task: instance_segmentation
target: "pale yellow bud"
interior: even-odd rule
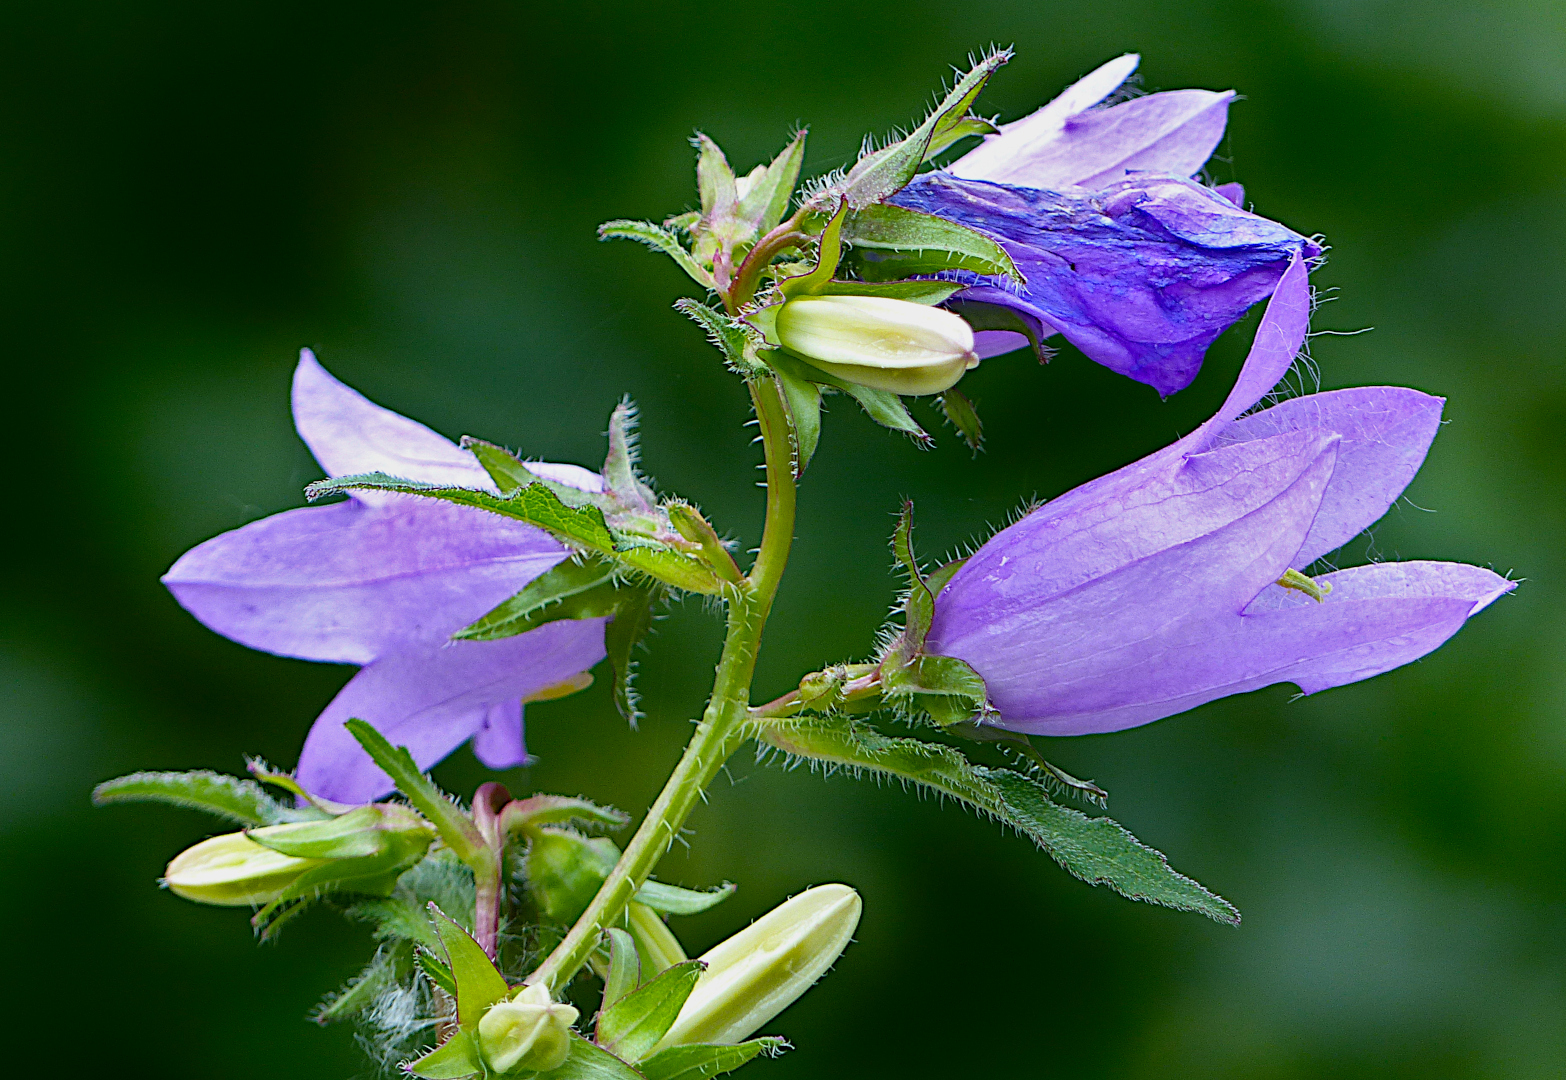
[[[859,894],[846,885],[833,884],[814,887],[784,903],[699,958],[707,966],[659,1048],[692,1043],[736,1044],[749,1037],[804,993],[841,956],[857,926],[863,906]]]
[[[973,330],[963,319],[943,309],[885,297],[835,295],[799,297],[786,302],[777,310],[775,326],[778,341],[791,352],[832,375],[860,385],[910,395],[936,394],[952,386],[978,361]]]
[[[522,988],[513,998],[496,1003],[487,1010],[480,1020],[477,1028],[479,1047],[485,1062],[493,1072],[504,1073],[519,1070],[548,1071],[559,1067],[570,1054],[570,1031],[579,1014],[577,1008],[553,1001],[547,987],[541,984],[530,984]]]
[[[262,906],[275,900],[303,873],[330,860],[285,855],[254,842],[242,832],[215,836],[182,852],[167,867],[163,881],[173,893],[190,900],[222,906]]]

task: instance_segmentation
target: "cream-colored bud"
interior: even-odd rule
[[[843,952],[858,924],[863,905],[856,891],[842,883],[817,886],[787,901],[699,958],[707,966],[659,1048],[692,1043],[734,1044],[743,1041],[775,1017],[817,981]]]
[[[777,310],[775,326],[778,341],[788,350],[832,375],[860,385],[910,395],[936,394],[955,384],[966,370],[978,364],[973,330],[963,319],[943,309],[885,297],[832,295],[803,296],[787,301]]]
[[[251,840],[242,831],[213,837],[182,852],[168,865],[163,881],[172,892],[189,900],[222,906],[260,906],[274,901],[303,873],[328,861],[324,859],[302,858],[281,854]]]
[[[553,1001],[547,987],[541,984],[531,984],[524,987],[511,999],[498,1002],[489,1008],[480,1019],[477,1031],[480,1050],[485,1062],[493,1072],[504,1073],[523,1069],[543,1072],[557,1068],[569,1057],[571,1027],[579,1016],[578,1010],[569,1005]]]

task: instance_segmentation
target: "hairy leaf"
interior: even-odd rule
[[[477,1042],[468,1031],[462,1030],[455,1033],[441,1046],[408,1065],[407,1070],[411,1075],[436,1080],[462,1080],[467,1077],[479,1075],[486,1072],[481,1062]]]
[[[613,618],[605,628],[604,645],[614,678],[613,693],[616,708],[625,719],[634,722],[638,715],[633,679],[635,670],[634,649],[650,630],[653,622],[653,607],[661,597],[658,589],[644,587],[623,587],[615,590],[611,611]]]
[[[453,639],[485,641],[500,639],[525,632],[548,621],[592,617],[606,614],[608,610],[596,610],[597,604],[574,605],[569,602],[604,586],[612,586],[617,572],[615,563],[601,556],[585,555],[579,558],[567,559],[531,582],[520,591],[468,626],[454,633]]]
[[[919,259],[920,274],[950,269],[963,269],[990,276],[1006,276],[1021,284],[1023,278],[1011,258],[993,238],[954,221],[891,204],[879,204],[861,209],[848,219],[843,230],[843,239],[862,254],[865,250],[909,256]],[[876,277],[885,280],[886,276],[877,265]]]
[[[628,815],[614,808],[600,806],[583,798],[548,795],[537,795],[513,801],[503,808],[499,818],[500,829],[505,832],[536,828],[547,825],[565,825],[577,822],[614,828],[622,827],[630,821]]]
[[[93,789],[92,802],[99,806],[125,802],[155,802],[205,811],[243,825],[262,826],[323,819],[326,815],[314,808],[296,809],[273,799],[257,782],[211,771],[202,770],[187,772],[139,772],[102,782]]]
[[[802,165],[806,132],[801,130],[753,182],[738,204],[737,216],[753,224],[758,234],[765,234],[781,222],[787,210],[790,198],[797,183]]]
[[[975,115],[969,114],[933,137],[925,153],[925,161],[929,161],[957,142],[965,138],[999,133],[999,129],[989,120]]]
[[[842,253],[842,230],[849,204],[845,201],[839,204],[832,215],[826,222],[818,239],[816,265],[805,274],[783,279],[778,288],[785,297],[791,299],[797,296],[813,294],[830,282],[837,269]]]
[[[455,1000],[457,993],[457,986],[449,966],[432,951],[420,948],[416,954],[419,965],[432,984]]]
[[[472,436],[463,436],[461,442],[463,448],[469,450],[495,483],[502,495],[510,495],[519,489],[532,484],[542,484],[568,507],[599,506],[602,500],[599,494],[560,483],[535,474],[526,463],[504,448]]]
[[[760,1055],[775,1056],[790,1048],[786,1040],[775,1037],[763,1037],[734,1045],[697,1044],[669,1047],[640,1063],[639,1068],[645,1080],[704,1080],[733,1071]]]
[[[708,910],[730,897],[738,888],[732,883],[725,883],[706,890],[696,891],[648,879],[634,897],[636,901],[658,912],[668,915],[692,915]]]
[[[1071,874],[1093,885],[1103,884],[1126,897],[1202,914],[1217,921],[1237,925],[1240,915],[1229,903],[1170,867],[1165,856],[1107,817],[1090,818],[1076,810],[1055,804],[1039,782],[1008,769],[990,769],[970,763],[960,752],[948,746],[905,738],[889,738],[848,717],[778,721],[759,728],[758,737],[767,744],[795,756],[823,762],[855,773],[865,771],[905,780],[957,799],[1025,834]]]
[[[1007,331],[1024,335],[1037,359],[1042,363],[1047,362],[1051,354],[1039,337],[1035,325],[1021,318],[1014,309],[999,305],[966,300],[959,300],[952,303],[950,309],[966,321],[977,331],[990,330]]]
[[[705,966],[701,962],[692,960],[671,967],[604,1010],[597,1023],[596,1040],[601,1046],[628,1062],[635,1063],[648,1053],[672,1026]]]
[[[714,308],[689,298],[683,298],[675,302],[675,308],[702,327],[712,344],[722,352],[730,369],[743,376],[752,376],[765,372],[764,368],[754,358],[755,347],[760,344],[759,335],[743,321],[733,318]]]
[[[430,914],[447,955],[448,964],[456,989],[459,1025],[466,1030],[474,1029],[489,1006],[506,997],[509,989],[504,978],[484,951],[469,934],[432,903],[429,907]]]
[[[946,419],[958,432],[976,456],[983,447],[983,425],[972,402],[956,388],[952,387],[943,392],[940,398],[940,407]]]
[[[546,1073],[533,1074],[541,1080],[645,1080],[642,1074],[611,1054],[578,1035],[572,1031],[569,1056],[564,1064],[557,1069]]]
[[[697,283],[708,289],[714,289],[712,276],[691,257],[674,233],[658,225],[649,222],[623,219],[606,222],[599,226],[598,233],[601,240],[616,239],[628,239],[644,244],[667,255]]]
[[[374,728],[362,719],[351,718],[343,725],[364,748],[376,765],[391,778],[399,790],[420,813],[436,827],[448,847],[466,862],[484,845],[484,841],[470,818],[457,807],[418,767],[409,751],[404,747],[394,747]]]
[[[821,295],[853,295],[898,299],[929,306],[939,305],[968,286],[961,283],[923,280],[879,282],[849,281],[833,280],[819,290]]]
[[[801,477],[813,457],[819,442],[820,430],[821,394],[818,384],[779,369],[774,369],[785,408],[788,414],[793,454],[793,476],[797,480]]]

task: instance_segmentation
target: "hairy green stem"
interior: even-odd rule
[[[617,924],[633,897],[666,853],[717,771],[743,740],[756,658],[765,625],[785,567],[793,539],[795,508],[790,436],[784,407],[774,380],[751,381],[750,390],[760,425],[765,455],[768,496],[766,522],[757,558],[746,580],[723,594],[727,605],[727,631],[709,703],[684,754],[625,850],[586,910],[527,982],[546,984],[556,994],[589,959],[605,929]]]

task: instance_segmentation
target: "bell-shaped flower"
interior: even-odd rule
[[[1439,425],[1443,400],[1400,387],[1355,388],[1293,398],[1243,417],[1286,373],[1306,337],[1311,301],[1303,263],[1296,259],[1277,288],[1236,385],[1215,417],[1172,446],[1057,498],[994,536],[959,570],[936,599],[926,651],[963,659],[984,678],[998,726],[1034,734],[1073,735],[1126,729],[1184,711],[1217,698],[1289,681],[1307,694],[1371,677],[1423,657],[1451,637],[1467,619],[1513,588],[1515,584],[1479,566],[1437,562],[1393,562],[1342,569],[1308,580],[1300,572],[1380,519],[1417,472]]]
[[[1114,91],[1137,66],[1134,54],[1103,65],[1029,117],[1008,125],[943,171],[922,175],[891,199],[900,206],[958,222],[998,241],[1026,280],[1024,285],[964,272],[945,275],[972,284],[949,303],[979,326],[975,351],[981,357],[997,356],[1058,333],[1091,359],[1167,395],[1190,385],[1211,342],[1272,290],[1293,256],[1317,257],[1320,245],[1276,222],[1242,210],[1238,184],[1212,190],[1192,181],[1222,137],[1232,92],[1181,90],[1150,95],[1107,108],[1091,108]]]
[[[490,768],[505,768],[524,763],[523,703],[586,685],[585,673],[605,656],[602,618],[551,622],[521,635],[494,641],[451,641],[450,637],[565,559],[570,551],[539,528],[478,510],[405,495],[365,492],[341,503],[284,511],[219,536],[182,555],[162,579],[179,602],[209,628],[252,648],[285,656],[363,666],[319,716],[305,741],[297,773],[302,784],[323,797],[345,803],[366,802],[392,791],[393,785],[342,726],[351,717],[366,720],[393,742],[409,747],[420,767],[428,768],[471,739],[475,753]],[[329,375],[307,349],[302,355],[293,381],[293,411],[298,432],[329,476],[381,471],[410,479],[494,490],[493,482],[468,452],[423,425],[376,405]],[[602,490],[601,477],[577,466],[535,462],[528,467],[540,476],[587,491]]]

